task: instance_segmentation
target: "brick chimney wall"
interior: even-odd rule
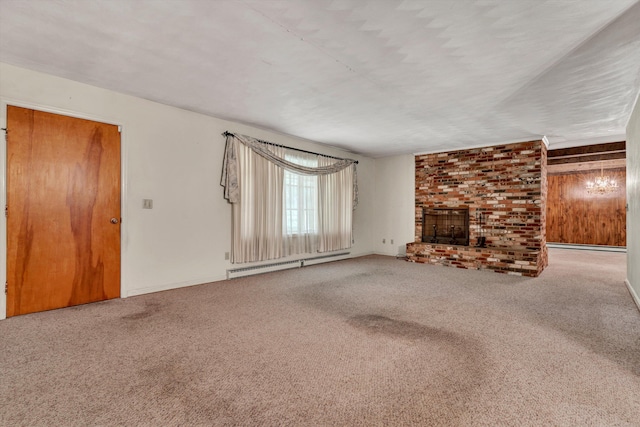
[[[415,244],[422,242],[422,208],[454,208],[465,207],[469,208],[470,232],[470,247],[475,246],[478,236],[485,235],[487,248],[493,249],[486,258],[494,258],[495,253],[518,252],[509,259],[499,257],[505,272],[522,271],[518,268],[513,269],[515,260],[524,254],[532,265],[533,261],[530,255],[535,255],[536,273],[527,275],[538,275],[547,264],[546,231],[546,199],[547,187],[546,164],[547,148],[542,140],[473,149],[421,155],[416,155],[415,204]],[[470,258],[464,247],[447,248],[444,254],[448,256],[457,253],[455,248],[461,248],[456,260]],[[466,267],[483,268],[476,259],[469,259]],[[408,255],[416,254],[416,248],[408,249]],[[427,245],[439,251],[443,249],[437,245]],[[480,214],[484,215],[484,223],[480,225]],[[502,271],[494,266],[490,269]],[[533,273],[531,264],[528,272]]]

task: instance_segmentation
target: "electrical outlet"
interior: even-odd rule
[[[143,199],[143,209],[152,209],[153,207],[153,200],[151,199]]]
[[[229,252],[225,252],[225,260],[229,260],[230,258],[230,254]]]
[[[383,245],[384,244],[386,243],[386,239],[384,237],[382,240]]]

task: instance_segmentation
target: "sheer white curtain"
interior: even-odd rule
[[[247,136],[225,133],[227,139],[221,184],[225,187],[224,196],[232,205],[232,263],[240,263],[272,259],[303,253],[324,252],[344,249],[352,247],[352,229],[353,211],[358,201],[356,169],[355,160],[337,159],[311,153],[306,153],[266,143]]]
[[[318,176],[304,175],[284,170],[284,206],[283,229],[284,255],[290,255],[315,252],[317,247],[318,225]],[[289,151],[284,155],[287,161],[303,166],[318,167],[318,155]]]
[[[232,204],[233,229],[232,262],[238,263],[279,258],[283,256],[283,228],[282,224],[283,206],[283,192],[284,170],[256,153],[244,144],[237,144],[236,151],[238,175],[239,201]],[[284,156],[284,149],[277,147],[272,148],[280,154]]]
[[[353,187],[355,165],[331,174],[318,176],[318,193],[319,241],[318,252],[324,252],[344,249],[352,247],[352,227],[354,200],[354,185]],[[332,158],[319,157],[320,166],[325,166],[332,163]]]

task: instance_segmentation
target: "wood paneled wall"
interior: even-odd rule
[[[619,187],[615,192],[603,195],[588,194],[586,188],[586,182],[600,175],[600,170],[548,175],[547,217],[546,222],[548,242],[615,246],[626,246],[626,175],[624,170],[605,170],[604,174],[616,180]]]

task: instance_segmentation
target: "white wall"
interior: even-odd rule
[[[393,256],[406,253],[406,243],[414,242],[415,224],[414,216],[415,208],[415,159],[413,155],[402,155],[376,159],[375,166],[376,175],[375,188],[375,226],[372,230],[373,246],[376,253]]]
[[[231,264],[224,259],[225,252],[230,251],[231,225],[231,207],[223,198],[220,182],[224,140],[221,134],[225,129],[290,146],[328,154],[358,159],[360,202],[354,218],[354,232],[355,244],[350,253],[354,256],[373,253],[372,240],[368,233],[374,226],[375,161],[307,141],[179,109],[60,78],[0,63],[0,127],[6,127],[6,105],[17,105],[122,125],[123,186],[122,261],[122,297],[160,290],[224,279]],[[6,278],[6,247],[3,243],[0,247],[0,274]],[[4,190],[6,177],[4,145],[0,161],[0,175]],[[142,210],[142,198],[151,198],[155,202],[152,210]],[[0,227],[0,240],[5,241],[6,220],[2,217]],[[6,312],[5,298],[0,296],[0,319]],[[0,205],[5,203],[7,191],[2,191]]]
[[[640,97],[637,101],[627,126],[626,152],[627,158],[626,174],[627,178],[626,189],[627,187],[627,199],[628,207],[626,225],[627,223],[627,278],[628,284],[637,304],[640,310],[640,191]]]

